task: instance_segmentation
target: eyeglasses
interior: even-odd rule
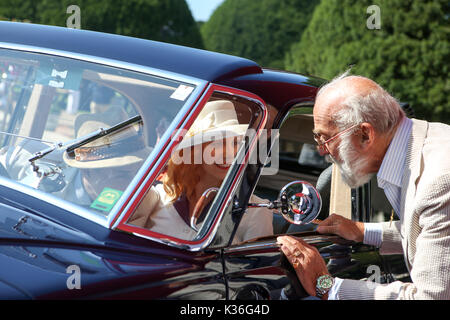
[[[324,155],[330,154],[327,144],[336,138],[345,133],[355,128],[361,124],[356,124],[338,133],[329,139],[323,142],[322,141],[322,137],[321,135],[314,132],[313,131],[314,139],[318,145],[317,146],[318,151],[321,156],[326,156]]]

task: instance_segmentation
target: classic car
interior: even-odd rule
[[[362,221],[388,220],[391,209],[374,182],[352,191],[342,183],[335,168],[318,155],[314,145],[312,109],[316,92],[325,80],[310,76],[263,68],[254,62],[243,58],[176,45],[97,32],[14,22],[0,22],[0,299],[248,299],[302,299],[306,295],[277,245],[277,234],[292,234],[317,247],[328,264],[331,273],[340,277],[388,282],[408,279],[402,256],[381,257],[374,247],[348,242],[336,236],[316,234],[312,218],[325,219],[331,211]],[[220,167],[224,173],[220,184],[205,191],[195,205],[193,219],[171,221],[158,228],[150,222],[156,204],[152,200],[157,189],[163,188],[172,156],[195,130],[203,130],[215,120],[201,112],[217,101],[232,107],[230,127],[245,129],[245,138],[237,142],[233,161]],[[239,228],[245,224],[248,229],[262,221],[257,215],[264,210],[259,217],[269,217],[271,232],[238,238]],[[280,199],[295,188],[292,199]],[[202,176],[192,187],[203,183]],[[172,232],[179,227],[184,233]]]

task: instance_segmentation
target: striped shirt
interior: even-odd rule
[[[387,198],[398,217],[401,218],[400,206],[401,194],[402,178],[404,174],[404,168],[407,149],[412,126],[412,120],[406,117],[405,117],[399,125],[395,134],[384,157],[377,176],[378,187],[382,188]],[[382,234],[381,225],[377,223],[365,223],[364,244],[373,245],[379,247],[381,246]]]
[[[387,198],[399,218],[400,216],[401,187],[407,149],[412,126],[412,119],[405,117],[400,124],[390,144],[377,174],[377,178],[378,186],[383,189]],[[382,240],[382,228],[380,223],[364,223],[364,243],[372,246],[380,247]],[[339,278],[335,278],[335,282],[329,293],[328,300],[335,300],[339,299],[338,291],[343,279]]]

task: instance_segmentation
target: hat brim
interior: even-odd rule
[[[248,124],[241,124],[239,125],[232,125],[224,127],[216,128],[209,130],[207,130],[190,137],[185,137],[177,146],[175,150],[177,151],[201,144],[214,141],[221,140],[228,138],[240,136],[244,136],[248,128]]]

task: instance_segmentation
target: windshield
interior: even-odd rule
[[[0,49],[0,175],[47,194],[106,217],[125,191],[168,127],[196,87],[191,84],[87,62],[47,55]]]

